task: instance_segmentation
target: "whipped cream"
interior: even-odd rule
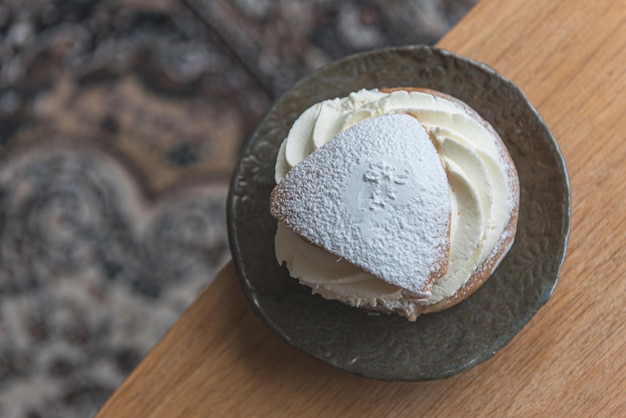
[[[507,157],[494,130],[462,103],[422,91],[394,91],[390,93],[373,90],[361,90],[346,97],[323,101],[308,108],[295,122],[279,150],[276,163],[275,179],[278,184],[289,170],[340,132],[362,121],[385,114],[406,113],[416,117],[431,135],[444,165],[450,186],[452,207],[449,263],[447,273],[433,284],[431,296],[417,300],[405,297],[404,291],[305,241],[279,221],[275,242],[276,255],[279,263],[285,262],[291,275],[325,298],[340,300],[353,306],[397,312],[413,320],[419,314],[421,305],[435,304],[455,294],[475,272],[485,268],[495,269],[496,265],[490,258],[506,233],[511,211],[517,201],[517,185],[508,171]]]

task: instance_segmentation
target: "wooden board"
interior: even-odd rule
[[[341,372],[288,346],[264,326],[261,320],[253,314],[236,281],[232,265],[228,265],[140,365],[101,410],[99,417],[170,416],[543,416],[626,416],[626,304],[622,301],[626,291],[626,226],[625,198],[626,152],[626,4],[623,0],[590,2],[579,0],[545,2],[540,0],[483,0],[437,45],[489,64],[519,85],[543,116],[562,148],[570,173],[573,202],[573,224],[568,254],[555,295],[510,344],[488,361],[455,377],[433,382],[393,383],[367,380]]]

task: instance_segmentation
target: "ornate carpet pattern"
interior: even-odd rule
[[[477,1],[469,0],[384,1],[380,0],[291,2],[286,0],[154,1],[8,0],[0,4],[0,417],[85,417],[93,414],[229,258],[226,234],[224,205],[230,174],[244,141],[274,98],[309,71],[350,53],[388,45],[433,43]]]

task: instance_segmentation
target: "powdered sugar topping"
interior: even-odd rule
[[[300,236],[391,284],[417,294],[428,294],[432,281],[445,272],[448,260],[450,217],[450,192],[445,172],[434,146],[421,124],[411,116],[398,114],[381,116],[361,122],[342,132],[291,169],[273,192],[272,214]]]

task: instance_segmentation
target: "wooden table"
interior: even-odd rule
[[[341,372],[287,345],[254,315],[240,290],[231,264],[226,266],[216,279],[127,379],[103,408],[98,417],[254,416],[626,416],[626,247],[626,186],[626,0],[585,1],[581,0],[483,0],[437,45],[487,63],[518,84],[541,113],[560,144],[569,168],[573,197],[573,224],[568,254],[557,289],[551,299],[510,344],[485,363],[450,379],[429,382],[395,383],[372,381]]]

